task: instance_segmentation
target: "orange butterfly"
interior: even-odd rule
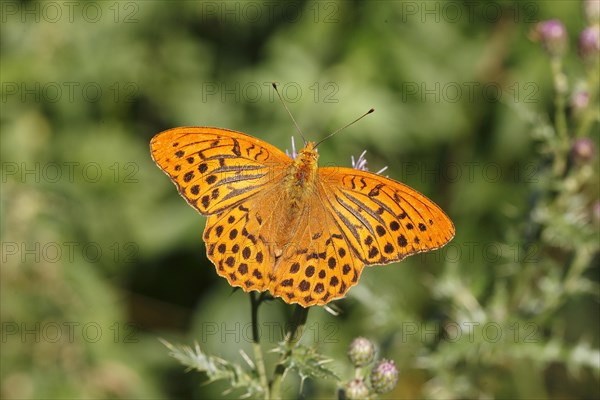
[[[365,265],[387,264],[401,260],[410,255],[442,247],[453,238],[455,230],[452,222],[438,206],[417,191],[394,180],[368,172],[349,168],[331,167],[317,168],[318,155],[313,142],[308,142],[294,159],[270,144],[240,132],[210,127],[179,127],[159,133],[150,141],[153,160],[174,182],[183,198],[200,213],[208,216],[204,233],[208,257],[216,267],[218,274],[227,279],[230,285],[240,287],[245,291],[267,291],[289,303],[298,303],[303,306],[322,305],[341,297],[357,282]]]

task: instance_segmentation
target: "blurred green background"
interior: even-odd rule
[[[455,222],[457,235],[447,248],[384,267],[368,268],[346,298],[335,303],[343,312],[337,317],[316,306],[310,313],[304,340],[334,360],[332,366],[345,381],[353,377],[345,352],[352,338],[363,335],[378,343],[380,356],[395,360],[401,374],[397,388],[383,398],[588,398],[600,396],[598,218],[598,160],[576,164],[559,180],[548,172],[555,157],[563,157],[552,139],[555,114],[553,77],[548,55],[527,37],[537,22],[560,16],[569,34],[569,51],[563,62],[570,96],[587,83],[586,68],[577,55],[577,35],[588,24],[578,1],[415,2],[411,1],[199,2],[201,1],[1,2],[1,244],[1,398],[221,398],[226,382],[203,385],[205,377],[178,364],[157,338],[190,345],[196,340],[205,352],[243,364],[240,349],[251,355],[248,294],[230,288],[206,258],[201,235],[205,219],[183,202],[168,178],[153,164],[149,152],[149,138],[164,129],[188,125],[216,126],[243,131],[286,150],[296,129],[269,86],[275,80],[306,137],[316,141],[374,106],[377,112],[319,146],[321,165],[348,165],[366,148],[371,171],[390,166],[384,173],[421,191],[440,205]],[[282,338],[280,332],[291,307],[276,299],[260,309],[264,349]],[[290,373],[285,398],[336,398],[335,382],[308,379],[299,395],[299,380]],[[576,112],[568,109],[569,129],[578,125]],[[598,143],[597,119],[586,134]],[[575,189],[561,186],[569,177],[575,180]],[[267,355],[267,370],[272,371],[275,356]]]

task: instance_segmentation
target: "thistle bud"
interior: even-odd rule
[[[578,46],[579,53],[582,58],[587,62],[597,62],[600,56],[600,25],[595,25],[586,28],[582,31],[579,37]]]
[[[589,92],[586,90],[578,90],[572,95],[570,103],[573,110],[575,114],[579,114],[588,107],[589,101]]]
[[[574,162],[581,164],[586,163],[590,161],[594,158],[596,152],[596,148],[595,144],[591,139],[586,137],[583,137],[576,140],[573,144],[571,151],[571,155]]]
[[[532,40],[540,42],[548,54],[553,57],[558,57],[565,54],[567,45],[567,33],[563,24],[559,20],[556,19],[550,20],[539,22],[531,33]]]
[[[396,386],[398,379],[398,371],[393,360],[387,360],[383,359],[377,363],[371,372],[370,379],[372,388],[375,392],[380,394],[390,392]]]
[[[369,394],[369,390],[363,380],[359,379],[354,379],[349,382],[346,386],[345,390],[346,398],[350,400],[363,400],[367,398]]]
[[[355,367],[362,367],[367,365],[373,361],[375,353],[375,348],[373,343],[367,339],[363,337],[356,337],[352,342],[349,347],[348,356]]]

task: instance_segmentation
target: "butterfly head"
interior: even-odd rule
[[[304,148],[299,151],[291,167],[292,169],[291,176],[293,176],[294,185],[300,187],[310,186],[314,184],[317,169],[318,153],[315,148],[315,142],[307,142]]]
[[[318,158],[318,153],[315,148],[316,147],[315,142],[310,141],[306,143],[305,147],[300,150],[299,151],[295,159],[297,164],[310,165],[316,165]]]

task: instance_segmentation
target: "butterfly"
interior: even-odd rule
[[[317,167],[318,155],[315,143],[308,141],[293,159],[269,143],[240,132],[214,127],[179,127],[159,133],[151,141],[151,153],[154,161],[173,181],[182,197],[199,212],[208,217],[203,235],[208,257],[215,266],[218,274],[226,279],[232,287],[241,287],[244,291],[267,291],[289,303],[298,303],[303,306],[322,305],[344,296],[358,281],[364,266],[393,263],[413,254],[441,248],[453,238],[455,231],[453,223],[437,205],[415,190],[401,183],[379,175],[357,169],[337,167]]]

